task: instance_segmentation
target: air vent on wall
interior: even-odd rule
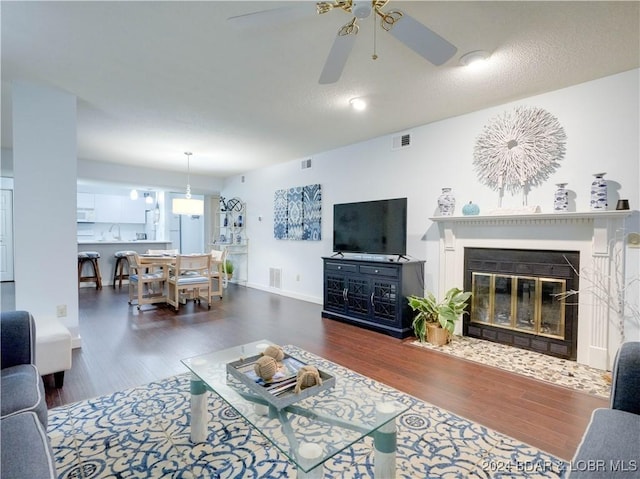
[[[397,150],[407,148],[411,146],[411,135],[409,134],[404,134],[397,136],[393,137],[393,141],[392,150]]]
[[[312,164],[312,160],[310,158],[308,159],[302,160],[301,165],[301,167],[302,169],[306,169],[311,168]]]
[[[269,286],[272,288],[281,289],[281,281],[282,269],[278,268],[269,268]]]

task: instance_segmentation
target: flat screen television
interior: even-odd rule
[[[399,255],[406,255],[407,213],[407,198],[381,200],[339,204],[334,204],[333,243],[333,252]]]

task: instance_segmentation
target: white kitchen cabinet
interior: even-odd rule
[[[119,223],[120,217],[121,201],[121,197],[113,195],[99,194],[95,194],[95,223]]]
[[[146,223],[146,217],[145,213],[147,208],[152,208],[146,204],[145,199],[141,197],[135,200],[125,197],[123,197],[121,207],[121,223],[127,223],[142,224]]]
[[[95,223],[124,223],[145,224],[145,206],[144,197],[137,200],[132,200],[128,197],[123,196],[100,194],[95,194]]]
[[[95,195],[88,193],[77,193],[77,209],[95,209]]]

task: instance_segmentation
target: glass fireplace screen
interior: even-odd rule
[[[472,273],[472,299],[470,321],[532,334],[547,336],[555,338],[564,339],[565,334],[565,305],[564,294],[566,290],[566,280],[560,279],[481,273]]]

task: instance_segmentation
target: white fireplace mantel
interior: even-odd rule
[[[439,254],[439,288],[441,294],[451,287],[464,285],[464,252],[466,247],[485,248],[575,251],[580,252],[580,293],[578,297],[578,320],[577,361],[601,369],[611,369],[615,354],[622,340],[622,328],[619,317],[607,298],[619,298],[619,293],[616,285],[624,284],[624,254],[625,219],[636,211],[625,211],[582,212],[543,214],[519,214],[468,216],[442,216],[429,218],[438,225],[440,233]]]
[[[616,219],[624,219],[635,212],[631,210],[616,210],[614,211],[565,212],[553,213],[511,214],[497,215],[479,215],[457,216],[438,216],[429,218],[430,220],[440,223],[458,223],[489,224],[516,224],[545,222],[554,223],[562,223],[578,221],[593,221],[597,219],[611,218]]]

